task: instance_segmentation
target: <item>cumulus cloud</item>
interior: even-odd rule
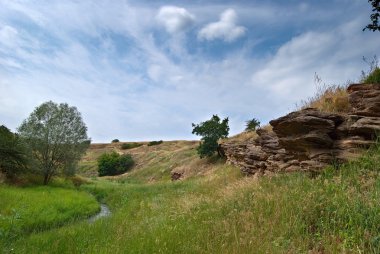
[[[222,39],[227,42],[231,42],[235,40],[244,35],[246,31],[245,27],[236,25],[237,17],[235,10],[231,9],[227,9],[220,15],[220,19],[218,22],[210,23],[201,29],[198,34],[198,38],[202,40],[202,39],[209,40]]]
[[[157,21],[162,25],[164,26],[167,32],[173,34],[184,31],[185,30],[189,28],[193,23],[195,19],[195,17],[185,9],[175,6],[165,6],[161,7],[156,17]]]

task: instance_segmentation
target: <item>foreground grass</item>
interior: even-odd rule
[[[359,160],[343,166],[339,170],[327,169],[318,176],[313,178],[304,173],[286,174],[256,179],[242,177],[236,168],[217,163],[213,173],[199,178],[195,177],[179,182],[163,182],[136,184],[99,180],[92,184],[81,186],[82,190],[90,192],[109,205],[113,213],[111,217],[102,219],[92,224],[84,221],[43,232],[20,236],[7,244],[17,253],[309,253],[380,253],[380,247],[380,178],[379,174],[380,156],[380,149],[376,148]]]
[[[4,185],[0,185],[0,199],[1,203],[0,210],[0,249],[3,244],[28,233],[34,233],[62,225],[70,221],[81,218],[85,218],[95,213],[99,210],[99,204],[93,196],[86,192],[55,187],[29,187],[23,188]],[[7,247],[4,244],[3,248]]]

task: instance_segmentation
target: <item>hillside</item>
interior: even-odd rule
[[[124,142],[105,144],[91,144],[86,154],[82,159],[79,166],[79,174],[88,177],[92,177],[97,176],[97,164],[96,159],[103,153],[115,151],[120,154],[131,154],[135,162],[133,169],[121,176],[109,177],[104,177],[111,179],[116,178],[128,182],[141,183],[161,181],[169,181],[173,172],[182,174],[182,178],[186,178],[210,174],[215,167],[216,158],[210,158],[200,159],[196,151],[199,141],[166,141],[161,144],[148,147],[147,142],[141,142],[142,146],[130,149],[121,150],[121,146],[128,142]]]

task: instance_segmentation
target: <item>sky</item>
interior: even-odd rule
[[[263,124],[296,109],[296,104],[314,94],[316,90],[315,73],[328,85],[360,81],[361,70],[366,71],[370,68],[363,58],[371,59],[380,55],[380,32],[361,31],[369,22],[370,6],[366,0],[321,0],[317,1],[249,0],[181,0],[162,1],[158,0],[69,1],[42,1],[0,0],[0,123],[15,131],[37,106],[49,100],[59,103],[65,102],[79,110],[88,128],[88,134],[94,142],[109,142],[116,138],[122,141],[197,139],[192,133],[192,123],[197,123],[210,119],[214,113],[222,118],[229,117],[231,136],[244,130],[246,121],[256,117]]]

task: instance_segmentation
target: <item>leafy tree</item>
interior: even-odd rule
[[[13,133],[6,127],[3,124],[0,128],[0,171],[5,174],[9,178],[14,176],[18,173],[26,169],[28,163],[28,159],[26,150],[24,145],[21,139],[18,135]]]
[[[372,7],[372,12],[373,12],[370,16],[371,22],[373,23],[368,24],[363,30],[363,31],[367,29],[370,30],[374,31],[372,32],[379,31],[380,31],[379,19],[380,15],[380,0],[368,0]]]
[[[246,129],[244,130],[249,131],[255,131],[257,127],[261,126],[260,125],[260,124],[259,120],[258,120],[254,118],[253,119],[246,122]]]
[[[119,139],[114,139],[113,138],[112,143],[118,143],[119,141]]]
[[[228,118],[226,118],[222,121],[217,115],[213,115],[211,119],[207,121],[203,122],[199,124],[192,124],[193,129],[192,133],[202,137],[201,140],[202,141],[197,149],[199,155],[202,158],[206,156],[211,157],[216,151],[221,158],[223,156],[223,152],[222,152],[218,143],[218,139],[225,138],[228,136],[229,130],[228,122]]]
[[[98,170],[99,176],[114,175],[122,174],[123,173],[129,170],[134,164],[134,162],[130,154],[124,155],[120,155],[114,151],[111,153],[106,153],[101,155],[98,159]]]
[[[43,183],[47,185],[53,176],[60,173],[73,174],[77,164],[81,157],[85,152],[91,142],[87,136],[87,128],[83,121],[80,113],[76,107],[71,107],[66,103],[59,104],[49,101],[37,107],[25,121],[21,125],[18,129],[20,136],[25,139],[32,152],[37,164],[37,169],[44,177]]]

